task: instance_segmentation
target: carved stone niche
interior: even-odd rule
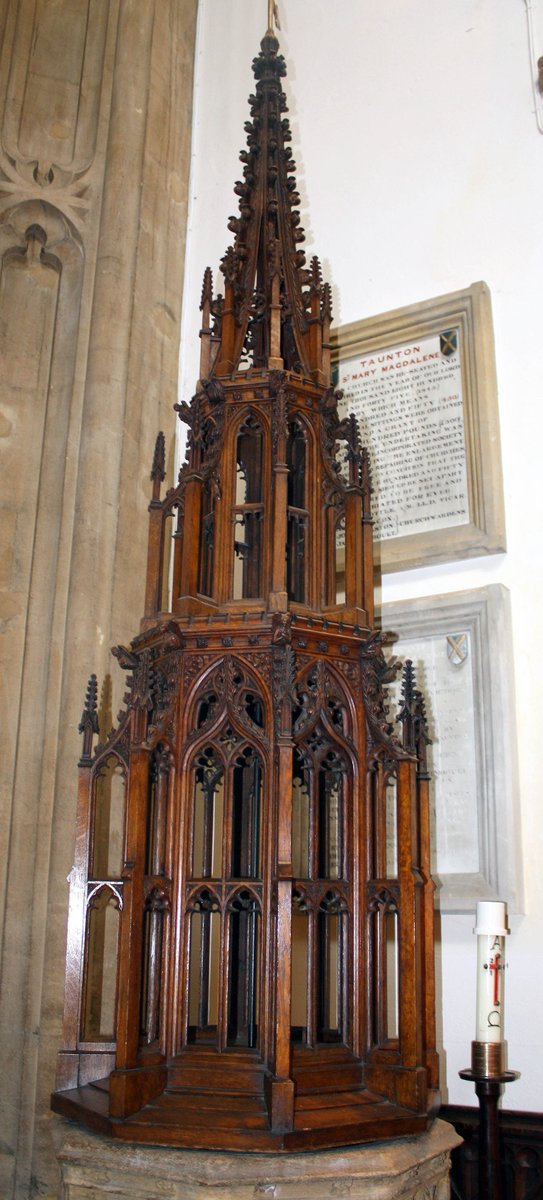
[[[111,6],[110,0],[97,3],[92,0],[57,0],[53,5],[46,0],[19,0],[7,76],[7,97],[1,143],[8,160],[28,183],[34,180],[41,186],[66,185],[86,171],[93,161],[97,140],[102,78],[107,32]],[[69,22],[71,36],[66,39],[65,30]]]

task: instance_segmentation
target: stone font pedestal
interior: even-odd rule
[[[450,1200],[450,1151],[462,1141],[450,1125],[437,1119],[425,1135],[393,1141],[293,1155],[237,1154],[136,1147],[116,1142],[81,1131],[65,1122],[59,1123],[58,1152],[61,1180],[60,1200],[125,1200],[206,1200],[211,1193],[214,1200],[254,1200],[260,1196],[273,1200],[330,1200],[345,1196],[350,1200]]]

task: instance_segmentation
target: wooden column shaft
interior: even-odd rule
[[[359,489],[351,488],[346,491],[345,504],[345,602],[347,608],[363,608],[363,564],[362,541],[362,497]]]
[[[149,513],[149,529],[145,603],[145,616],[151,616],[160,611],[162,604],[163,568],[165,533],[165,520],[161,503],[151,502]]]
[[[182,538],[180,542],[179,593],[174,598],[174,612],[176,602],[181,598],[196,597],[198,590],[199,556],[194,550],[199,547],[201,535],[202,481],[198,476],[192,476],[187,481],[185,491],[183,526]]]
[[[143,918],[143,893],[147,816],[149,766],[149,752],[140,750],[132,750],[126,807],[126,864],[123,872],[124,886],[119,941],[119,959],[117,997],[117,1046],[116,1069],[132,1069],[137,1065],[139,1046],[141,960]]]

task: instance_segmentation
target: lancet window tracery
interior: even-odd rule
[[[300,1001],[293,1000],[292,1039],[308,1045],[346,1040],[347,1034],[344,986],[349,974],[348,954],[349,882],[352,877],[352,865],[348,855],[353,783],[348,748],[351,725],[347,699],[339,682],[323,663],[317,663],[302,674],[298,686],[298,702],[293,711],[293,730],[296,743],[293,753],[293,871],[299,873],[293,885],[293,967],[296,977],[296,987],[305,1000],[306,1017],[302,1023]]]
[[[192,701],[191,711],[195,716],[200,745],[193,750],[188,774],[192,781],[192,844],[187,911],[189,923],[187,1044],[204,1041],[219,1047],[256,1045],[260,988],[260,952],[263,804],[266,776],[262,749],[265,721],[265,705],[256,680],[247,666],[228,656],[210,673]],[[219,954],[226,956],[219,972]],[[213,892],[204,881],[213,880]]]

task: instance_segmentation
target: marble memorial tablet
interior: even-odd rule
[[[340,407],[342,417],[353,411],[358,418],[363,444],[369,448],[375,499],[373,510],[375,538],[383,540],[468,523],[470,519],[467,477],[460,349],[460,330],[443,331],[408,345],[391,347],[372,354],[343,359],[338,364],[337,386],[344,392]]]
[[[339,406],[342,416],[354,411],[360,424],[362,442],[369,450],[374,483],[373,512],[376,563],[385,572],[493,553],[506,549],[494,351],[490,295],[485,283],[476,283],[464,290],[340,327],[332,335],[332,356],[335,384],[345,394]]]
[[[472,911],[477,899],[506,899],[512,912],[522,911],[522,878],[518,812],[518,781],[514,736],[514,714],[509,594],[503,586],[494,584],[482,589],[384,604],[381,611],[382,627],[396,632],[393,656],[413,661],[417,686],[424,692],[431,745],[428,750],[433,821],[432,842],[432,870],[438,886],[438,903],[441,911]],[[400,682],[389,686],[391,720],[399,709]],[[393,865],[396,854],[391,830],[391,844],[387,847],[389,864]]]

